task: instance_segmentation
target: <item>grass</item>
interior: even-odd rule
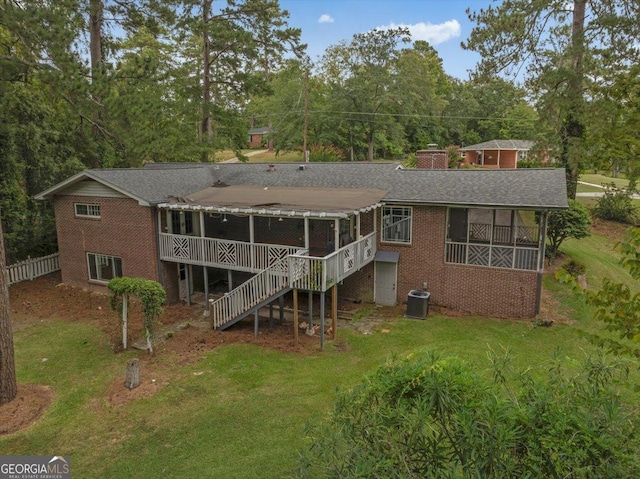
[[[250,157],[248,162],[275,162],[273,163],[282,162],[302,162],[302,152],[298,151],[280,151],[277,155],[275,151],[269,152],[268,151]]]
[[[30,429],[0,440],[0,451],[11,455],[71,454],[74,477],[93,478],[216,477],[235,478],[294,477],[298,450],[303,442],[305,423],[321,418],[333,404],[337,388],[350,388],[392,354],[407,355],[419,348],[432,347],[457,355],[485,372],[488,367],[487,350],[509,346],[515,352],[514,367],[522,368],[546,362],[559,346],[567,357],[581,357],[591,346],[575,334],[578,328],[596,329],[589,311],[567,287],[546,276],[545,286],[577,324],[561,324],[551,328],[535,328],[531,322],[474,317],[454,318],[434,315],[423,321],[397,319],[383,325],[390,333],[367,335],[341,330],[337,342],[328,342],[325,352],[307,355],[289,354],[248,344],[232,344],[209,351],[195,364],[171,366],[167,384],[156,395],[121,406],[113,406],[104,398],[112,382],[123,376],[126,363],[135,353],[113,354],[106,336],[89,324],[52,319],[14,332],[19,383],[51,384],[57,395],[48,413]],[[589,283],[595,285],[606,275],[618,280],[629,279],[617,263],[618,255],[609,239],[596,233],[583,241],[566,241],[561,250],[587,265]],[[153,361],[168,360],[160,356]]]
[[[614,178],[610,177],[600,174],[580,174],[580,181],[597,185],[601,185],[604,183],[614,183],[620,188],[627,188],[629,183],[628,179],[620,178]]]

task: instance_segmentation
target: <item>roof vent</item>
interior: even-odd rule
[[[268,170],[266,171],[271,172],[275,172],[276,170],[275,164],[269,164],[268,166]]]
[[[304,171],[306,169],[305,165],[301,165],[297,168],[301,171]]]
[[[431,143],[427,145],[427,150],[436,150],[438,149],[438,145],[434,143]]]

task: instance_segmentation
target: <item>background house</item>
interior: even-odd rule
[[[519,160],[526,159],[530,150],[534,146],[534,141],[520,140],[491,140],[489,141],[464,147],[459,150],[465,154],[463,162],[468,165],[474,165],[497,168],[516,168]]]
[[[392,163],[345,163],[276,164],[152,164],[136,169],[86,170],[36,196],[54,201],[63,282],[82,286],[105,283],[114,276],[139,276],[159,281],[167,289],[169,300],[190,299],[194,290],[208,294],[216,284],[224,284],[240,299],[214,314],[232,321],[265,301],[275,300],[292,289],[323,295],[328,292],[347,298],[370,300],[390,306],[405,301],[410,290],[428,288],[433,304],[481,314],[527,317],[535,316],[539,306],[547,211],[567,208],[564,170],[558,169],[485,170],[407,169]]]
[[[248,141],[248,148],[254,149],[258,149],[268,147],[270,152],[273,148],[273,145],[268,143],[267,136],[269,132],[269,127],[265,126],[264,127],[254,128],[250,129],[248,133],[249,136]]]

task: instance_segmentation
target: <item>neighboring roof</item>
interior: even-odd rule
[[[176,201],[183,204],[206,206],[248,208],[282,209],[286,210],[303,211],[351,212],[377,205],[385,197],[386,190],[369,189],[277,187],[270,187],[239,185],[231,186],[219,186],[209,187],[200,191],[181,198],[169,199],[169,203]]]
[[[262,127],[254,128],[250,129],[248,133],[250,135],[256,135],[267,134],[269,131],[269,127],[265,126],[266,127]]]
[[[387,191],[382,201],[400,203],[547,209],[567,208],[565,173],[564,169],[465,169],[435,170],[403,169],[394,163],[345,162],[341,163],[277,163],[273,169],[262,163],[178,164],[153,164],[137,169],[88,170],[35,196],[39,199],[50,198],[63,192],[70,182],[90,178],[138,200],[142,204],[157,204],[165,202],[171,197],[189,196],[219,182],[227,185],[275,188],[304,188],[375,189]]]
[[[460,151],[487,150],[507,150],[528,151],[533,147],[534,143],[533,141],[525,140],[491,140],[485,142],[460,148]]]

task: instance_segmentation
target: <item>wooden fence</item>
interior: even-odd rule
[[[55,253],[50,255],[38,258],[30,258],[24,261],[8,266],[7,271],[9,285],[28,280],[32,280],[39,277],[60,270],[59,259],[59,253]]]

